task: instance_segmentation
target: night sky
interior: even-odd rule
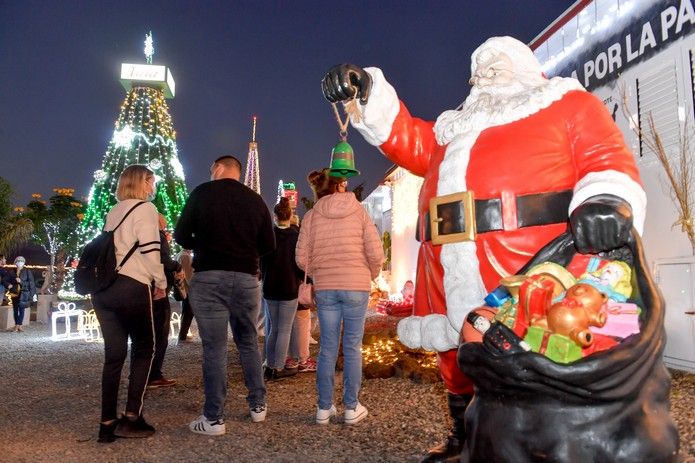
[[[206,1],[10,1],[0,2],[0,174],[11,182],[16,192],[15,205],[25,205],[34,191],[50,196],[54,187],[74,187],[78,196],[87,196],[94,171],[99,168],[126,92],[118,81],[121,62],[144,63],[143,44],[146,32],[152,30],[155,42],[154,64],[169,65],[176,82],[176,99],[168,100],[189,190],[209,178],[210,161],[222,154],[234,154],[245,164],[251,133],[251,117],[257,114],[262,193],[269,206],[274,202],[278,179],[296,180],[300,195],[310,196],[305,174],[330,163],[330,151],[338,140],[338,130],[331,107],[322,97],[319,82],[330,66],[341,62],[380,67],[414,115],[432,120],[444,110],[456,107],[467,96],[471,52],[488,37],[508,34],[528,43],[574,2],[568,0],[344,1]],[[364,181],[366,195],[381,181],[390,164],[353,129],[348,139],[355,151],[356,164],[362,175],[351,180],[352,187]]]

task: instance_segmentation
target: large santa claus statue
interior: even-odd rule
[[[445,443],[429,451],[422,461],[458,461],[465,435],[464,412],[474,393],[472,383],[456,366],[456,351],[463,322],[468,312],[484,304],[483,299],[500,284],[500,278],[516,273],[538,250],[570,226],[579,252],[600,252],[624,245],[633,224],[640,234],[645,214],[646,198],[633,157],[602,101],[585,91],[576,79],[558,77],[546,79],[535,56],[526,45],[510,37],[491,37],[472,54],[471,92],[460,109],[443,112],[434,123],[413,117],[379,68],[362,68],[348,64],[333,66],[322,81],[324,96],[332,102],[359,98],[361,119],[351,118],[352,126],[396,164],[425,179],[419,197],[418,239],[420,243],[413,315],[399,322],[398,335],[404,345],[438,352],[438,364],[448,391],[448,403],[454,427]]]

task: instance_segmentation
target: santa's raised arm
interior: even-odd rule
[[[645,214],[646,198],[632,154],[602,102],[582,88],[574,78],[544,78],[538,61],[526,45],[510,37],[494,37],[473,52],[470,82],[473,88],[460,110],[444,111],[435,123],[412,117],[380,69],[343,64],[332,68],[322,82],[325,97],[332,102],[359,97],[362,120],[351,122],[370,144],[378,147],[391,161],[425,179],[419,198],[418,238],[420,242],[413,316],[400,321],[398,328],[399,339],[408,346],[438,351],[440,369],[450,394],[450,408],[457,424],[452,398],[469,396],[473,391],[471,383],[459,370],[455,360],[460,330],[468,312],[482,305],[484,297],[499,284],[501,278],[516,273],[539,249],[571,227],[579,252],[599,252],[625,245],[632,225],[641,233]]]

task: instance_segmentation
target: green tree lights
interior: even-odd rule
[[[176,143],[176,135],[162,89],[134,83],[121,108],[112,139],[109,143],[100,169],[94,172],[94,182],[90,191],[82,225],[86,241],[90,239],[100,232],[103,227],[106,214],[117,201],[115,196],[118,177],[127,166],[133,164],[147,165],[155,174],[157,179],[157,191],[153,202],[159,211],[166,217],[169,227],[173,227],[179,217],[187,196],[183,167],[179,161]]]

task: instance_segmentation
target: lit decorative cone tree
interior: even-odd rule
[[[261,194],[259,163],[258,145],[256,141],[256,131],[257,119],[255,115],[253,118],[252,140],[249,144],[249,148],[244,179],[244,184],[259,194]]]
[[[104,156],[101,168],[94,172],[94,182],[89,194],[88,204],[82,224],[85,242],[100,232],[104,224],[106,214],[117,201],[115,196],[118,177],[127,166],[133,164],[146,164],[155,174],[158,181],[156,194],[153,202],[159,211],[165,216],[170,227],[176,223],[187,197],[183,168],[178,158],[176,135],[165,99],[174,97],[175,85],[170,70],[164,66],[148,64],[123,64],[121,72],[121,82],[128,92],[115,125],[114,133]],[[150,33],[147,37],[145,51],[150,64],[154,52]]]

